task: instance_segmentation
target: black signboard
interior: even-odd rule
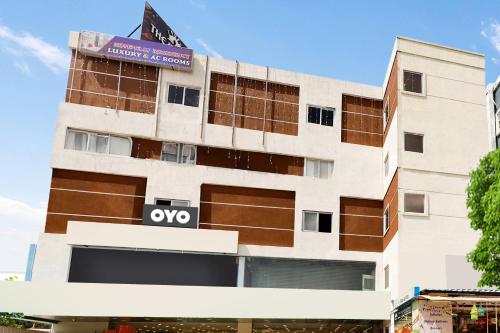
[[[186,48],[187,47],[184,43],[175,33],[170,27],[158,14],[151,6],[147,1],[145,5],[144,15],[142,25],[141,40],[145,40],[167,44],[174,46]]]
[[[174,206],[145,204],[143,210],[143,215],[142,224],[144,225],[186,228],[197,228],[198,212],[198,208],[196,207]]]

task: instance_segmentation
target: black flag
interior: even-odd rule
[[[169,26],[157,13],[146,0],[142,27],[141,36],[141,40],[145,40],[167,44],[174,46],[187,48],[187,47],[184,43],[175,33]]]

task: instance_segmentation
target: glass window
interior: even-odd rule
[[[88,133],[78,131],[70,130],[68,128],[65,143],[65,148],[68,149],[83,151],[87,150]]]
[[[306,159],[306,163],[305,174],[306,176],[324,179],[332,178],[331,177],[333,170],[333,161],[318,160],[312,159]]]
[[[183,104],[184,92],[184,87],[172,85],[169,86],[168,97],[168,103],[181,104]]]
[[[362,277],[362,290],[375,290],[375,276],[373,275],[367,275],[363,274]]]
[[[334,110],[330,109],[322,109],[321,124],[321,125],[328,126],[333,126]]]
[[[315,212],[303,211],[303,231],[311,231],[325,233],[332,233],[332,228],[331,223],[332,213],[327,213]]]
[[[390,227],[390,206],[387,206],[387,207],[384,212],[383,220],[384,228],[384,234]]]
[[[419,153],[423,153],[423,135],[418,134],[406,133],[404,135],[404,141],[405,151],[415,152]]]
[[[188,164],[196,164],[196,147],[193,145],[188,145],[184,144],[183,146],[182,144],[182,152],[181,163]]]
[[[304,212],[303,217],[303,231],[316,231],[317,229],[317,213],[311,212]]]
[[[174,162],[178,162],[178,144],[176,143],[172,143],[164,142],[163,145],[161,155],[161,160],[166,161]]]
[[[124,138],[120,137],[110,136],[109,141],[110,143],[109,148],[109,152],[110,154],[126,156],[130,156],[131,150],[131,142],[128,138]]]
[[[200,90],[196,89],[185,88],[185,92],[184,105],[188,106],[197,107],[198,107],[199,103],[199,98]]]
[[[404,71],[403,74],[403,87],[404,91],[412,92],[417,93],[422,93],[422,73],[413,72],[409,71]]]
[[[424,214],[425,212],[425,194],[408,193],[404,193],[404,211],[406,212],[415,213],[419,213]]]
[[[321,110],[319,107],[309,106],[308,109],[308,122],[311,123],[320,124],[321,114]]]
[[[92,152],[101,153],[107,153],[108,147],[109,136],[107,135],[101,135],[94,133],[90,133],[89,136],[88,151]]]

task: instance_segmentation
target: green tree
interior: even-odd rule
[[[467,189],[467,206],[469,210],[468,216],[471,222],[471,227],[475,230],[480,230],[480,238],[474,250],[468,254],[467,258],[472,264],[474,268],[482,273],[478,286],[483,286],[500,287],[500,149],[491,152],[481,159],[479,166],[470,173],[470,182]]]
[[[22,318],[24,314],[20,313],[0,313],[0,326],[5,326],[10,327],[21,328],[24,326],[15,318]],[[5,279],[7,281],[17,281],[18,277],[16,276],[12,276]]]

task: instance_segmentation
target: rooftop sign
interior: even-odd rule
[[[175,68],[188,71],[192,70],[193,50],[144,40],[138,40],[124,37],[114,36],[96,32],[84,31],[80,33],[79,50],[81,52],[97,56],[102,56],[111,59],[127,61],[148,65],[170,68]]]
[[[184,43],[176,34],[172,29],[158,14],[146,0],[143,19],[142,26],[141,36],[141,40],[146,40],[185,48],[187,47]]]

